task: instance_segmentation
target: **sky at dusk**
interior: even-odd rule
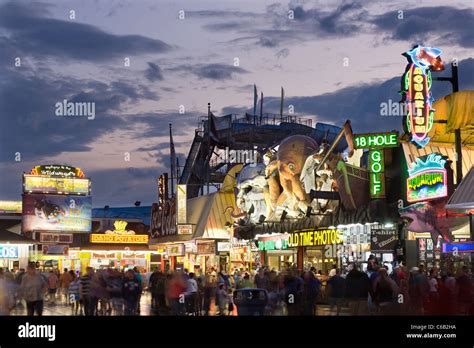
[[[242,113],[253,109],[253,84],[265,95],[264,112],[279,112],[281,85],[285,90],[285,109],[292,104],[296,114],[321,122],[339,125],[351,118],[354,132],[386,131],[401,128],[401,117],[380,117],[380,102],[399,101],[400,79],[407,62],[401,54],[417,44],[441,48],[444,62],[459,61],[460,89],[474,89],[474,1],[468,1],[293,1],[224,0],[120,1],[68,0],[55,2],[0,1],[0,200],[21,200],[21,175],[37,164],[67,164],[79,167],[92,179],[93,203],[94,207],[131,205],[138,200],[144,205],[157,201],[156,178],[169,167],[169,147],[168,124],[172,122],[176,150],[183,165],[201,115],[206,115],[208,101],[214,114]],[[83,117],[59,117],[55,115],[55,103],[64,101],[95,102],[95,120]],[[435,82],[432,91],[435,100],[451,92],[451,86],[445,82]],[[21,153],[21,161],[15,161],[15,153]],[[21,66],[15,66],[16,58],[21,58]],[[125,153],[130,153],[130,161],[125,160]],[[179,114],[180,104],[186,112]],[[449,75],[449,70],[436,75]],[[291,9],[295,18],[288,18]],[[72,9],[76,19],[70,19]]]

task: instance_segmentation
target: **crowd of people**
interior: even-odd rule
[[[136,315],[140,313],[140,300],[145,281],[141,273],[136,269],[119,270],[115,269],[98,270],[88,267],[84,275],[80,276],[71,270],[65,269],[61,274],[56,270],[52,270],[47,273],[41,273],[36,268],[35,263],[29,263],[26,272],[22,268],[15,274],[6,270],[0,269],[0,314],[7,315],[15,308],[23,306],[23,300],[26,304],[27,315],[42,315],[45,303],[49,306],[55,306],[59,303],[71,307],[71,314],[91,316],[96,315]]]
[[[234,291],[241,289],[264,289],[267,297],[264,315],[316,315],[318,304],[329,305],[330,314],[340,315],[342,310],[351,315],[473,315],[473,294],[472,275],[466,266],[459,269],[456,275],[433,268],[427,272],[422,265],[411,268],[409,273],[402,264],[391,269],[385,265],[379,265],[375,257],[371,255],[364,270],[354,263],[342,271],[334,265],[330,271],[324,273],[312,267],[303,272],[291,266],[281,271],[262,266],[257,272],[235,269],[229,275],[211,268],[205,273],[196,274],[187,270],[164,273],[157,269],[150,273],[141,273],[137,268],[120,270],[112,268],[95,270],[89,266],[81,277],[73,271],[41,273],[37,270],[34,263],[30,263],[26,271],[20,270],[15,273],[0,269],[0,315],[8,315],[12,309],[25,303],[28,315],[42,315],[44,305],[53,306],[59,304],[71,307],[71,315],[124,315],[131,316],[140,314],[140,300],[143,292],[149,291],[151,295],[151,310],[158,315],[237,315],[233,297]]]

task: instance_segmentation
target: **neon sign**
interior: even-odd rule
[[[126,244],[147,244],[149,240],[149,235],[129,235],[123,234],[125,235],[117,234],[90,234],[90,243],[103,243]]]
[[[385,196],[384,173],[384,153],[383,149],[381,150],[371,150],[369,153],[369,158],[370,180],[370,194],[372,198],[382,198]]]
[[[24,174],[23,179],[24,177],[23,191],[31,193],[42,193],[65,194],[90,194],[90,179],[86,178],[66,178],[54,177],[46,175],[36,175]]]
[[[288,239],[277,239],[275,240],[259,240],[258,243],[258,248],[260,251],[273,250],[283,250],[288,248]]]
[[[399,143],[398,138],[398,132],[389,132],[385,133],[378,133],[356,134],[354,136],[354,149],[369,149],[369,173],[370,193],[371,199],[379,199],[385,197],[385,180],[384,171],[385,167],[384,154],[384,148],[390,148],[397,147]]]
[[[411,141],[421,147],[426,146],[431,139],[427,136],[433,125],[434,110],[432,107],[433,98],[430,91],[432,82],[431,74],[431,70],[442,70],[444,67],[440,58],[441,50],[436,48],[416,46],[413,50],[408,51],[404,53],[409,62],[405,73],[402,79],[402,89],[403,98],[407,105],[406,129],[411,135]]]
[[[425,157],[426,159],[419,158],[412,164],[408,170],[409,174],[407,181],[407,202],[416,202],[445,197],[447,196],[447,172],[445,168],[446,160],[440,155],[433,153]]]
[[[288,243],[288,247],[315,246],[321,245],[336,244],[342,244],[343,240],[343,231],[339,229],[318,229],[316,230],[303,230],[294,232],[289,235]]]
[[[0,245],[0,258],[17,258],[19,257],[19,253],[18,246],[2,245]]]
[[[38,165],[34,167],[31,171],[30,175],[43,175],[57,177],[68,178],[66,177],[84,178],[85,176],[83,172],[80,168],[73,167],[65,165],[58,165]]]
[[[354,135],[354,148],[357,149],[373,148],[390,147],[398,147],[398,132],[391,132],[389,133],[382,133],[360,134]]]

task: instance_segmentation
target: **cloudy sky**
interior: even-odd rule
[[[0,1],[0,199],[20,200],[21,174],[39,163],[62,163],[80,167],[93,181],[93,206],[127,206],[139,199],[144,205],[156,201],[156,177],[168,167],[168,124],[172,121],[176,148],[183,164],[201,115],[205,115],[208,101],[216,115],[244,112],[253,108],[253,83],[265,94],[264,112],[279,112],[280,86],[285,88],[285,108],[292,104],[296,113],[323,122],[341,125],[345,119],[351,118],[355,132],[401,129],[401,118],[380,116],[380,103],[399,100],[400,77],[404,71],[406,59],[400,54],[418,43],[441,48],[443,61],[459,61],[461,89],[474,89],[474,10],[472,1],[445,0],[379,1],[282,1],[228,0],[118,1],[67,0],[59,2]],[[96,119],[55,116],[55,103],[65,100],[96,103]],[[436,81],[432,92],[437,99],[450,92],[450,84]],[[14,161],[17,153],[21,155],[21,161]],[[130,161],[126,161],[125,153],[130,153]],[[185,113],[179,113],[180,106],[184,106]]]

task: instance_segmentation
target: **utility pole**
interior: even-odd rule
[[[461,130],[456,128],[455,133],[455,141],[456,163],[456,187],[459,185],[463,177],[462,168],[462,147]],[[441,81],[446,81],[452,84],[453,93],[457,92],[459,91],[458,70],[458,66],[457,62],[451,62],[451,77],[436,77],[432,80]]]
[[[208,150],[208,152],[211,147],[211,142],[210,135],[212,118],[211,109],[211,103],[208,103]],[[210,166],[209,162],[212,155],[212,154],[208,157],[210,158],[206,158],[206,177],[207,191],[207,195],[209,195],[210,167]]]

